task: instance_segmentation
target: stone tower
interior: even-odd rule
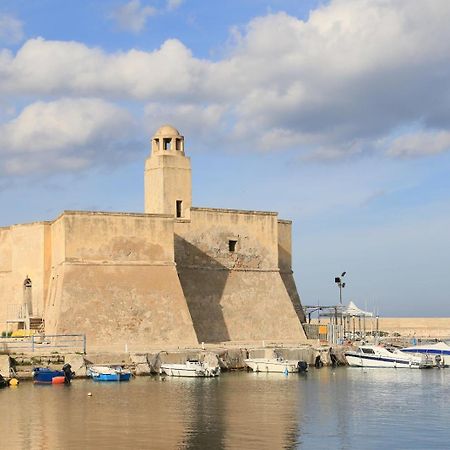
[[[152,139],[150,156],[145,162],[145,212],[153,214],[168,214],[180,218],[190,218],[190,211],[192,202],[191,159],[185,156],[184,147],[184,137],[173,127],[169,125],[161,126]]]

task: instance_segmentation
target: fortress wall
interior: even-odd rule
[[[180,237],[188,244],[186,248],[182,248],[183,242],[179,241],[175,249],[177,265],[186,266],[210,265],[212,260],[217,265],[231,269],[241,268],[274,270],[278,268],[277,227],[276,213],[266,212],[258,212],[200,208],[191,208],[191,221],[175,221],[175,234]],[[229,240],[237,240],[235,252],[229,252]],[[190,246],[195,247],[196,251],[190,251]]]
[[[18,305],[23,303],[23,283],[27,275],[32,281],[32,299],[33,315],[38,315],[42,313],[44,305],[44,298],[46,294],[46,285],[44,280],[48,275],[48,257],[45,256],[50,250],[50,244],[48,240],[48,231],[51,224],[44,222],[19,225],[10,226],[10,235],[9,239],[11,247],[10,254],[10,270],[7,283],[7,289],[1,293],[5,303]]]
[[[206,342],[274,340],[280,341],[289,340],[302,341],[306,339],[301,325],[280,276],[277,272],[221,270],[179,268],[179,275],[185,296],[187,300],[199,341]]]
[[[126,343],[130,351],[144,350],[152,346],[167,344],[178,345],[191,345],[198,344],[192,322],[174,266],[116,265],[70,264],[63,264],[61,288],[56,287],[57,293],[54,307],[57,313],[57,319],[48,324],[48,333],[79,333],[86,334],[89,348],[113,350],[124,350]]]
[[[191,208],[191,221],[175,221],[175,255],[178,272],[183,289],[193,320],[199,341],[209,342],[255,340],[304,340],[305,336],[301,324],[278,269],[278,226],[276,213]],[[235,252],[229,251],[229,239],[237,241]]]
[[[153,216],[142,214],[116,214],[89,212],[84,213],[78,212],[65,212],[64,216],[65,228],[65,261],[79,261],[112,262],[116,263],[123,262],[140,262],[173,263],[174,259],[173,246],[173,219],[166,216]]]
[[[64,260],[53,266],[51,286],[46,317],[46,333],[82,333],[87,335],[88,345],[98,348],[121,349],[127,344],[130,349],[145,348],[159,344],[197,344],[197,339],[176,271],[173,253],[173,218],[140,214],[119,214],[66,212],[59,221],[55,222],[54,245],[64,242]],[[53,253],[56,259],[62,253],[59,249]]]
[[[12,253],[11,232],[9,227],[7,228],[0,228],[0,332],[6,329],[6,321],[7,305],[12,297],[11,282],[12,258]]]
[[[296,285],[292,269],[292,221],[278,220],[278,258],[281,277],[299,319],[303,323],[307,321],[302,307],[300,297]]]

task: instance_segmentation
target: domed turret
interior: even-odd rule
[[[160,152],[166,152],[170,154],[176,154],[176,152],[184,153],[184,138],[177,129],[170,125],[167,124],[160,127],[155,134],[152,139],[152,154]]]
[[[184,138],[177,129],[170,125],[163,125],[156,132],[152,139],[152,149],[150,157],[146,160],[145,171],[145,212],[153,214],[170,214],[177,218],[189,218],[192,201],[192,188],[190,159],[185,156],[184,149]]]

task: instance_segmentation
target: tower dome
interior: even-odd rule
[[[178,154],[184,154],[184,138],[176,128],[169,124],[165,124],[158,129],[152,139],[152,154],[162,153],[175,155]]]
[[[179,132],[176,128],[169,124],[166,124],[162,126],[156,131],[155,136],[181,136]]]

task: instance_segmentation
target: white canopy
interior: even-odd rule
[[[348,305],[348,306],[343,309],[342,314],[343,316],[364,317],[372,317],[374,313],[367,312],[362,310],[356,306],[353,302],[354,301],[350,301]]]

